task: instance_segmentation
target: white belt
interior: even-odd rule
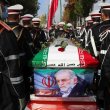
[[[19,58],[19,55],[12,55],[5,57],[5,59],[6,61],[10,60],[14,60]]]
[[[100,54],[106,54],[107,52],[107,50],[102,50],[101,49]]]

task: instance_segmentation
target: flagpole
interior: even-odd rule
[[[61,0],[60,1],[60,21],[62,21],[62,4]]]

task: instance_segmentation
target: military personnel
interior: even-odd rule
[[[21,17],[22,23],[24,27],[28,28],[32,26],[32,25],[31,21],[34,16],[30,14],[26,14],[22,16]]]
[[[83,28],[80,34],[80,41],[82,48],[85,48],[87,43],[88,30],[92,27],[93,21],[91,17],[92,16],[88,16],[87,18],[86,16],[85,22],[86,20],[86,24]]]
[[[35,17],[32,19],[33,29],[32,30],[33,38],[34,52],[34,54],[38,53],[42,48],[44,48],[47,41],[44,31],[40,28],[40,24],[41,20],[39,18]]]
[[[89,49],[89,51],[93,56],[97,57],[99,52],[101,43],[100,43],[99,39],[98,35],[99,37],[99,32],[97,30],[99,29],[100,25],[101,13],[99,13],[99,10],[95,10],[91,12],[90,15],[93,21],[93,24],[91,28],[89,29],[87,39],[86,47],[85,47],[88,51]]]
[[[67,34],[65,30],[65,22],[59,22],[57,26],[56,34],[56,38],[60,37],[65,38]]]
[[[50,41],[53,41],[55,39],[56,35],[56,25],[54,24],[52,24],[51,29],[49,31],[49,35]]]
[[[24,99],[25,95],[24,80],[20,70],[19,63],[19,52],[17,42],[15,35],[10,27],[6,24],[0,19],[0,110],[20,110],[24,109],[25,103]],[[1,18],[5,18],[3,17],[5,13],[2,13],[2,9],[4,9],[4,5],[6,5],[7,1],[3,0],[5,1],[0,2],[0,14]],[[7,12],[6,9],[5,12]]]
[[[29,34],[27,33],[29,33],[23,26],[19,25],[20,15],[22,9],[23,11],[23,6],[19,4],[18,4],[8,7],[8,14],[7,23],[12,29],[16,37],[19,50],[20,64],[21,73],[23,74],[24,80],[26,91],[25,90],[26,100],[28,101],[30,97],[30,84],[29,80],[31,75],[32,75],[32,71],[28,64],[29,62],[33,57],[33,55],[27,40]]]
[[[66,27],[67,26],[66,32],[67,32],[66,38],[73,39],[71,38],[75,38],[75,35],[72,24],[71,23],[67,23]]]
[[[29,14],[24,14],[26,15],[21,16],[21,22],[24,28],[26,28],[28,31],[28,36],[26,37],[27,39],[27,41],[30,47],[32,52],[33,52],[34,48],[33,46],[32,33],[31,34],[32,26],[32,21],[33,15]]]
[[[98,31],[99,31],[100,34],[99,35],[101,43],[100,51],[99,56],[100,61],[101,65],[101,79],[100,81],[98,91],[99,89],[98,93],[98,97],[102,99],[103,97],[104,101],[104,110],[110,110],[110,65],[109,61],[110,57],[110,47],[109,49],[110,45],[110,3],[102,3],[101,6],[101,15],[102,21],[100,25],[101,25]]]
[[[100,10],[94,10],[90,13],[89,14],[91,17],[93,21],[93,25],[98,24],[99,24],[101,19],[101,15]]]
[[[79,40],[80,36],[81,29],[83,29],[84,27],[84,25],[80,26],[77,26],[74,31],[75,31],[75,35],[77,39],[78,38]]]

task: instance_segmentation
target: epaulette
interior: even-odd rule
[[[10,31],[12,30],[10,26],[7,25],[7,24],[0,20],[0,26],[1,26],[7,30]]]

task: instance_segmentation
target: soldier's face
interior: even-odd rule
[[[104,21],[104,15],[105,14],[101,13],[101,20]]]

